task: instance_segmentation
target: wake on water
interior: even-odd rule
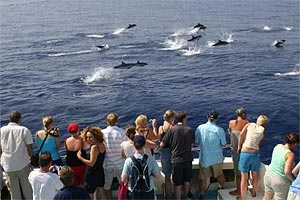
[[[99,67],[95,69],[91,74],[86,76],[87,77],[81,78],[81,80],[82,82],[87,85],[102,80],[107,80],[116,79],[120,76],[119,75],[113,68],[109,68]]]
[[[293,70],[289,72],[279,73],[275,73],[275,76],[299,76],[300,74],[300,63],[299,63],[297,64],[296,64],[294,69]]]
[[[52,53],[47,55],[47,56],[52,57],[68,56],[77,55],[85,54],[94,52],[98,52],[109,48],[109,45],[106,44],[105,43],[104,48],[93,47],[89,50],[84,50],[72,52],[66,52]]]
[[[117,29],[111,34],[116,35],[117,35],[125,31],[127,29],[123,28],[119,28]]]
[[[85,36],[89,38],[104,38],[105,36],[104,35],[96,34],[86,34]]]

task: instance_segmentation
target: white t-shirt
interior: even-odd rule
[[[104,138],[106,145],[106,152],[104,161],[104,165],[103,165],[105,169],[113,169],[117,168],[118,169],[122,169],[124,163],[124,159],[121,157],[120,150],[120,145],[122,142],[127,140],[124,129],[120,128],[116,126],[109,126],[101,131],[104,133]]]
[[[3,167],[6,172],[11,172],[18,171],[22,169],[27,166],[30,162],[29,156],[27,151],[26,144],[32,144],[33,142],[31,133],[28,128],[25,127],[13,122],[10,122],[8,125],[4,126],[0,129],[0,134],[1,146],[2,150],[1,163]]]
[[[128,157],[132,157],[130,156],[134,155],[136,148],[135,150],[134,144],[129,141],[123,141],[121,144],[121,148],[122,148],[127,158]]]
[[[30,173],[28,178],[33,190],[33,200],[52,200],[56,194],[60,191],[61,188],[63,188],[63,184],[60,180],[58,175],[54,173],[48,172],[44,173],[39,171],[39,169],[36,169]]]

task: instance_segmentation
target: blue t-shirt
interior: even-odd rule
[[[160,171],[157,163],[154,157],[150,156],[152,157],[148,157],[147,161],[149,177],[150,177],[150,188],[156,190],[155,184],[154,181],[154,177],[150,174],[158,174]],[[129,156],[125,161],[123,168],[122,174],[126,175],[130,180],[132,167],[133,166],[133,162],[131,158]],[[143,154],[134,154],[135,158],[140,159],[144,158],[143,157]],[[131,191],[131,188],[129,183],[128,189]]]
[[[206,123],[198,126],[195,133],[195,144],[199,144],[200,148],[199,159],[201,163],[202,167],[208,167],[218,163],[222,163],[224,159],[222,146],[226,144],[225,131],[220,127],[213,122],[208,122]]]
[[[68,186],[61,189],[61,192],[57,193],[54,197],[53,200],[74,200],[72,199],[81,200],[89,200],[91,199],[87,191],[80,187],[74,186]]]
[[[52,159],[53,160],[58,160],[60,157],[59,150],[58,152],[56,142],[54,137],[49,137],[49,135],[45,142],[41,150],[41,153],[43,153],[47,151],[50,152]],[[43,141],[44,140],[39,137],[37,137],[37,141],[38,147],[39,149],[41,145]]]

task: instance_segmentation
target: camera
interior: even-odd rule
[[[59,166],[55,164],[53,166],[56,171],[60,170],[59,169]]]
[[[149,119],[149,123],[152,123],[154,119]]]

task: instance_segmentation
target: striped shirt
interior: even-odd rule
[[[120,149],[120,145],[122,142],[127,140],[127,138],[125,134],[125,130],[116,126],[109,126],[101,131],[104,133],[104,138],[106,145],[106,153],[104,161],[104,168],[107,169],[118,169],[122,170],[124,162],[124,160],[121,156]]]

